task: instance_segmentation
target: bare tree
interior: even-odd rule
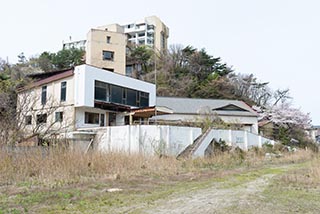
[[[35,91],[29,90],[28,91],[20,92],[18,96],[17,101],[16,109],[10,109],[13,111],[7,112],[1,111],[0,136],[0,144],[14,145],[15,144],[31,138],[35,136],[42,138],[48,138],[60,134],[64,132],[71,127],[72,123],[71,118],[63,118],[63,114],[58,114],[64,111],[66,107],[62,106],[51,97],[48,97],[47,101],[45,105],[39,105],[39,99]],[[10,105],[9,99],[4,96],[0,96],[0,102],[3,104]]]

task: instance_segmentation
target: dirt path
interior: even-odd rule
[[[169,199],[158,201],[155,206],[147,210],[144,210],[140,213],[156,213],[160,214],[175,213],[179,214],[184,213],[184,214],[191,213],[225,213],[224,209],[229,207],[248,206],[255,206],[256,197],[260,197],[259,194],[266,188],[269,183],[270,179],[275,175],[272,174],[268,174],[260,177],[252,181],[244,183],[240,185],[236,186],[223,187],[223,183],[215,184],[208,188],[189,192],[183,195],[172,195]]]

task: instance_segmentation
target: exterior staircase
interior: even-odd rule
[[[186,158],[190,158],[199,147],[202,143],[205,138],[207,137],[211,130],[211,128],[209,128],[202,134],[197,138],[194,140],[193,144],[191,144],[183,151],[177,156],[177,159]]]

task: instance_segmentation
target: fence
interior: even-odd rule
[[[193,143],[196,138],[201,135],[201,128],[160,125],[130,125],[125,126],[105,127],[94,129],[96,134],[94,143],[100,151],[121,151],[131,153],[151,154],[155,154],[178,155],[189,145]]]
[[[195,150],[194,156],[204,156],[206,150],[213,139],[217,141],[222,140],[226,142],[229,146],[242,148],[240,149],[245,150],[247,150],[254,146],[258,147],[262,147],[263,144],[269,143],[273,145],[274,145],[275,141],[271,140],[255,134],[251,133],[247,131],[237,130],[228,130],[216,129],[212,129],[210,132],[202,142],[202,143],[196,151]]]

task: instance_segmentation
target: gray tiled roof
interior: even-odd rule
[[[206,111],[206,112],[210,111],[218,113],[218,115],[227,115],[250,116],[257,116],[257,113],[249,106],[245,102],[236,100],[211,99],[186,98],[170,97],[157,97],[157,106],[165,106],[173,110],[174,113],[179,114],[198,114],[201,112]],[[227,106],[235,106],[236,108],[233,110],[228,110],[222,109]],[[240,109],[236,110],[237,106]]]

